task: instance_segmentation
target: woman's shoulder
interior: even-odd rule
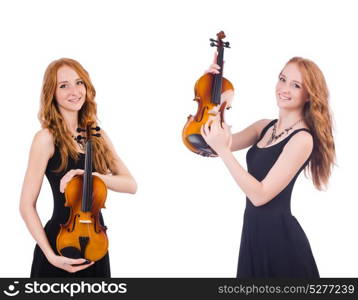
[[[265,128],[269,126],[269,124],[276,120],[277,119],[260,119],[254,123],[254,126],[257,132],[258,136],[260,136],[263,132]]]
[[[284,148],[289,148],[289,151],[299,151],[301,155],[307,157],[312,153],[314,145],[313,137],[312,135],[307,128],[302,127],[302,128],[297,129],[293,132],[291,134],[288,138],[288,141]]]
[[[277,119],[261,119],[255,122],[256,126],[264,128],[265,127],[272,122],[276,120]]]
[[[43,128],[36,132],[36,133],[33,140],[33,146],[37,149],[38,149],[42,152],[49,155],[50,158],[53,155],[55,150],[54,139],[53,135],[48,128]]]
[[[36,132],[34,139],[35,140],[40,143],[47,144],[54,144],[54,139],[53,135],[48,128],[43,128]]]
[[[295,140],[297,144],[305,145],[310,148],[313,146],[313,136],[309,128],[302,127],[295,130],[294,134],[293,132],[293,136],[292,140]]]

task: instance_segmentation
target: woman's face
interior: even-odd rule
[[[297,64],[293,63],[289,63],[284,68],[279,76],[278,82],[276,86],[276,97],[279,108],[290,109],[302,109],[306,101],[308,101],[308,94],[306,90],[303,86],[303,79],[301,73]]]
[[[71,67],[64,65],[58,69],[57,74],[57,81],[55,95],[56,100],[60,110],[75,111],[79,111],[85,101],[86,97],[86,88],[83,81],[76,72]]]

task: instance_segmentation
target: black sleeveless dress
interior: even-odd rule
[[[303,230],[296,219],[291,213],[290,203],[292,190],[297,177],[309,162],[312,153],[288,185],[275,197],[271,201],[264,205],[255,207],[247,197],[242,232],[237,274],[238,278],[253,278],[259,277],[263,278],[274,277],[299,278],[318,278],[319,274],[310,246],[309,242]],[[248,172],[261,182],[277,160],[284,147],[293,135],[300,131],[304,130],[310,133],[309,130],[302,128],[294,131],[287,137],[278,143],[266,148],[258,148],[257,144],[262,138],[266,132],[278,119],[274,119],[263,130],[258,141],[248,150],[246,157]]]
[[[60,224],[66,223],[70,212],[69,208],[64,206],[65,200],[65,195],[59,191],[61,177],[62,178],[70,169],[84,169],[84,160],[85,156],[82,152],[78,161],[76,161],[70,157],[68,162],[67,169],[60,173],[53,172],[60,164],[60,152],[57,146],[55,146],[55,151],[53,156],[49,159],[45,174],[51,186],[54,202],[54,207],[53,214],[51,218],[44,227],[47,237],[52,248],[57,255],[56,242],[57,235],[60,229]],[[110,266],[108,253],[100,260],[96,262],[90,267],[75,273],[70,273],[62,269],[56,267],[49,263],[47,259],[37,244],[35,247],[31,271],[31,277],[110,277]],[[104,226],[102,214],[100,215],[100,221]]]

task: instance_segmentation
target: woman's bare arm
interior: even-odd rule
[[[254,206],[260,206],[265,204],[272,200],[277,195],[286,187],[307,159],[312,151],[313,147],[313,138],[308,132],[303,131],[297,133],[288,141],[279,157],[268,173],[262,181],[259,181],[246,171],[240,164],[229,150],[224,150],[220,155],[233,177],[239,186],[247,196]]]
[[[135,194],[137,190],[137,184],[135,180],[124,163],[120,158],[117,153],[111,141],[105,131],[101,129],[101,133],[109,148],[113,154],[115,158],[114,167],[111,175],[105,175],[97,173],[95,174],[98,176],[105,182],[108,188],[114,191],[119,192]]]
[[[54,151],[52,136],[48,130],[44,129],[38,132],[35,136],[32,143],[28,163],[27,169],[23,183],[20,201],[20,212],[30,232],[45,255],[48,257],[54,254],[48,241],[39,217],[36,210],[36,203],[41,187],[47,163]]]
[[[23,183],[20,201],[20,212],[31,234],[39,246],[50,263],[69,272],[75,272],[86,268],[92,264],[74,267],[72,264],[82,264],[86,259],[72,259],[56,255],[50,245],[36,209],[36,202],[41,189],[44,175],[48,161],[54,152],[54,143],[51,133],[46,129],[41,129],[35,136],[32,143],[28,163],[27,169]]]
[[[244,149],[250,146],[256,142],[260,135],[260,134],[265,126],[267,126],[271,120],[267,119],[262,119],[255,122],[241,131],[234,134],[232,134],[232,140],[231,151],[236,151]]]

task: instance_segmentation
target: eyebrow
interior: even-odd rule
[[[70,81],[60,81],[62,82],[58,82],[58,84],[64,83],[68,83]],[[83,80],[81,78],[77,78],[75,81]]]
[[[296,80],[292,80],[292,81],[297,83],[301,85],[304,85],[302,83]],[[281,72],[279,76],[284,76],[282,77],[288,78],[283,74]]]

